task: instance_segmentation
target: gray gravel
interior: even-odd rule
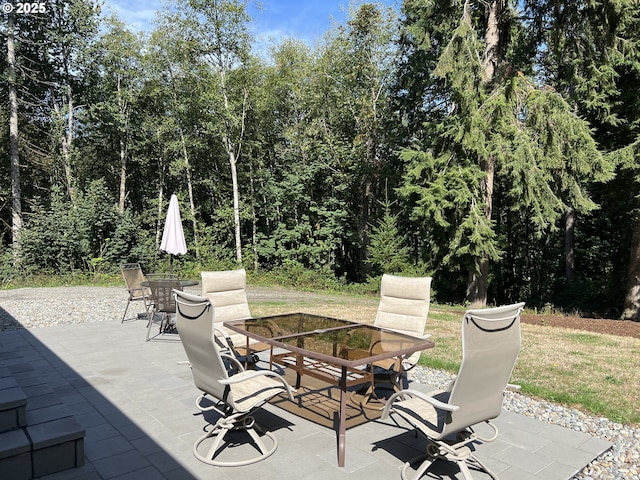
[[[0,331],[22,328],[35,328],[65,324],[108,321],[120,321],[126,304],[126,293],[120,287],[55,287],[51,288],[25,288],[13,290],[0,290]],[[517,393],[507,392],[503,408],[510,411],[526,415],[543,421],[586,433],[612,442],[614,447],[586,467],[574,478],[578,480],[616,480],[621,479],[640,480],[640,429],[631,428],[611,421],[605,418],[592,417],[574,409],[570,409],[548,402],[536,400]],[[437,388],[446,388],[454,376],[445,372],[421,367],[417,367],[409,372],[409,380],[432,385]],[[143,311],[140,302],[132,303],[127,316],[130,317]],[[268,293],[261,291],[253,294],[262,297]],[[279,290],[276,295],[280,297],[286,294]],[[248,296],[251,302],[251,290]],[[193,291],[199,291],[197,286]]]
[[[623,479],[640,480],[640,429],[635,429],[611,421],[606,418],[593,417],[574,409],[569,409],[550,402],[536,400],[515,392],[507,392],[503,405],[506,410],[525,415],[546,422],[589,434],[613,442],[613,447],[584,468],[574,479],[583,480],[616,480]],[[441,371],[428,368],[417,367],[407,373],[410,380],[431,385],[439,389],[446,389],[454,377],[454,375]]]

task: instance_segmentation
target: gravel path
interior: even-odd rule
[[[36,328],[64,324],[109,321],[120,321],[126,305],[126,295],[122,287],[55,287],[51,288],[27,288],[12,290],[0,290],[0,331],[21,328]],[[640,429],[631,428],[602,418],[592,417],[574,409],[565,408],[549,402],[535,400],[517,393],[508,393],[505,398],[504,409],[579,431],[613,442],[614,447],[590,464],[573,478],[580,480],[616,480],[621,479],[640,480]],[[421,367],[417,367],[409,372],[409,379],[441,388],[446,388],[453,376],[445,372]],[[252,298],[323,297],[317,294],[265,289],[249,289],[249,302]],[[132,304],[127,317],[143,310],[138,302]],[[198,287],[194,287],[193,293],[198,293]]]

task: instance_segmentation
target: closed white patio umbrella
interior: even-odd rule
[[[173,194],[170,200],[164,227],[160,250],[170,254],[170,272],[172,272],[173,255],[182,255],[186,253],[187,249],[179,208],[177,196]]]

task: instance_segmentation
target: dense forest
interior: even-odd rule
[[[339,283],[368,282],[384,272],[433,276],[434,300],[479,305],[519,300],[541,308],[552,306],[580,313],[640,320],[640,140],[640,0],[404,0],[398,11],[380,3],[352,2],[346,23],[333,25],[313,46],[291,37],[258,44],[252,37],[247,0],[175,0],[159,12],[152,32],[137,32],[116,17],[102,14],[99,2],[88,0],[49,0],[36,13],[2,13],[1,99],[0,176],[0,283],[42,274],[118,272],[120,263],[137,260],[150,272],[167,260],[158,249],[169,196],[178,194],[189,251],[179,262],[186,271],[244,266],[253,271],[316,272]]]

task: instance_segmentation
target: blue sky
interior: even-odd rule
[[[345,22],[349,0],[261,0],[262,11],[258,11],[254,6],[250,6],[249,12],[253,19],[252,28],[258,40],[263,42],[284,37],[294,37],[311,43],[322,36],[331,27],[331,17],[341,24]],[[161,9],[163,4],[162,0],[104,0],[103,13],[114,12],[124,21],[136,30],[150,31],[157,11]],[[384,0],[386,4],[393,5],[395,0]]]

